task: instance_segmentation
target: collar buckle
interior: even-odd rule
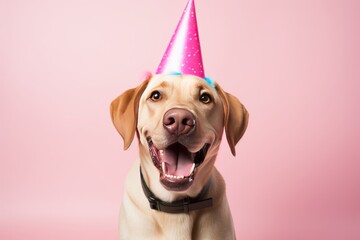
[[[159,202],[154,198],[150,196],[149,195],[148,199],[150,206],[151,209],[155,210],[159,210]]]

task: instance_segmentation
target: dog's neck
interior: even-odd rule
[[[202,199],[208,191],[210,184],[210,178],[207,183],[200,193],[199,193],[197,197],[193,198],[187,197],[183,199],[172,202],[165,202],[156,197],[149,188],[146,183],[143,176],[142,172],[140,167],[141,186],[142,184],[143,191],[149,202],[151,209],[163,212],[172,213],[186,213],[193,210],[197,210],[212,207],[213,203],[213,198],[208,198]]]

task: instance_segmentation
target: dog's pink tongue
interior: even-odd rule
[[[185,147],[180,144],[177,143],[170,146],[164,150],[164,154],[162,158],[162,161],[166,163],[166,169],[165,174],[176,176],[189,176],[192,168],[193,163],[193,159],[192,155]]]

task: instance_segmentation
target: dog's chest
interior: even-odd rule
[[[158,223],[162,230],[164,239],[171,239],[176,240],[191,239],[193,230],[194,222],[193,216],[190,214],[165,214],[161,213],[162,217],[157,219],[160,221]]]

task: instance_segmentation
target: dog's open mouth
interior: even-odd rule
[[[168,146],[164,149],[160,150],[156,148],[151,139],[148,139],[148,143],[150,155],[155,166],[160,172],[160,181],[165,188],[171,191],[184,191],[190,187],[194,179],[196,169],[199,167],[204,160],[208,150],[211,144],[205,144],[198,152],[194,153],[190,152],[187,148],[178,142]]]

